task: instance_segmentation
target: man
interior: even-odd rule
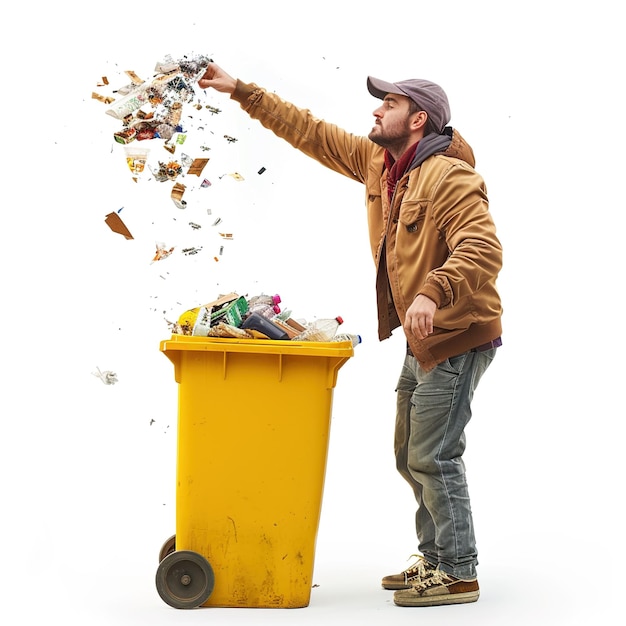
[[[382,101],[374,113],[375,123],[368,137],[356,136],[324,121],[255,85],[234,79],[214,63],[209,65],[198,86],[229,94],[251,116],[300,151],[333,170],[365,185],[370,242],[377,272],[376,283],[380,341],[387,338],[401,324],[407,338],[407,351],[397,389],[397,405],[394,447],[398,471],[412,487],[417,502],[416,527],[420,555],[415,565],[399,574],[383,577],[382,587],[395,590],[394,601],[398,606],[422,606],[472,602],[478,600],[477,558],[471,509],[462,457],[465,447],[465,428],[471,416],[471,400],[479,380],[491,362],[501,341],[501,304],[495,283],[502,264],[502,251],[489,210],[485,184],[474,168],[473,152],[456,130],[446,126],[451,118],[448,98],[440,86],[420,78],[392,83],[369,77],[367,81],[368,92]]]

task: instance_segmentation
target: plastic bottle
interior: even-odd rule
[[[272,319],[273,317],[281,312],[281,310],[278,304],[271,305],[267,303],[256,301],[253,305],[248,307],[247,316],[253,313],[257,313],[268,319]]]
[[[342,318],[338,316],[334,318],[324,318],[318,319],[306,325],[306,329],[300,334],[293,338],[294,341],[312,341],[327,342],[331,341],[336,334],[339,327],[343,322]]]
[[[276,294],[273,296],[261,293],[261,294],[253,296],[248,299],[248,307],[249,309],[258,304],[266,304],[272,306],[280,304],[282,300],[281,299],[280,295]]]
[[[333,342],[337,342],[350,341],[353,347],[361,343],[362,343],[362,339],[361,335],[355,334],[345,333],[336,334],[331,340]]]
[[[277,312],[276,318],[280,321],[286,321],[291,317],[292,311],[291,309],[287,309],[278,313]]]
[[[178,320],[178,324],[183,334],[191,335],[196,322],[200,311],[200,307],[196,307],[186,311],[180,316]]]
[[[211,307],[202,306],[200,307],[194,324],[192,330],[192,336],[200,336],[207,337],[211,326]]]

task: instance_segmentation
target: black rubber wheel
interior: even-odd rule
[[[195,608],[203,604],[210,596],[214,587],[214,572],[208,561],[201,555],[192,551],[174,551],[163,559],[158,566],[156,577],[156,586],[159,594],[163,601],[174,608],[183,609]]]
[[[162,546],[159,555],[159,563],[167,556],[176,550],[176,535],[173,535],[167,539]]]

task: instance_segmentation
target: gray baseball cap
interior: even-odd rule
[[[407,96],[417,104],[422,110],[426,111],[429,117],[440,133],[451,119],[450,108],[447,96],[443,89],[435,83],[422,79],[412,79],[391,83],[369,76],[367,80],[367,86],[370,94],[379,99],[384,99],[387,94],[395,94]]]

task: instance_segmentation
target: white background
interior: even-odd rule
[[[622,609],[617,586],[624,558],[621,467],[624,409],[621,400],[623,254],[622,95],[624,49],[619,17],[611,2],[314,2],[115,2],[79,6],[63,0],[40,7],[17,5],[5,21],[3,99],[4,140],[2,416],[2,623],[18,624],[57,621],[70,625],[297,623],[409,623],[586,624]],[[91,95],[103,75],[120,88],[127,68],[148,79],[159,59],[206,53],[232,75],[257,83],[357,134],[368,134],[377,102],[365,88],[367,74],[393,81],[419,76],[439,82],[450,96],[453,124],[473,146],[506,256],[499,284],[504,304],[504,346],[477,391],[466,456],[480,556],[481,601],[473,605],[419,609],[397,608],[379,578],[404,568],[415,549],[412,495],[393,467],[394,390],[405,346],[400,332],[384,343],[377,342],[373,267],[367,241],[362,187],[315,164],[271,135],[220,93],[205,96],[223,112],[207,121],[203,137],[190,121],[189,140],[209,143],[208,189],[188,189],[188,209],[178,210],[169,198],[169,183],[132,182],[120,147],[111,138],[119,127]],[[339,373],[332,415],[331,437],[311,605],[299,610],[234,609],[174,610],[159,599],[154,583],[160,545],[174,532],[176,388],[171,364],[158,346],[170,334],[165,320],[227,291],[281,293],[284,305],[301,318],[344,316],[346,331],[362,333],[363,343]],[[135,238],[129,242],[106,227],[105,214],[119,212]],[[157,241],[176,248],[170,258],[151,264]],[[120,382],[106,386],[92,373],[97,369],[115,371]],[[212,224],[218,216],[234,240],[223,243]],[[202,253],[185,257],[181,249],[202,245]],[[227,145],[224,133],[239,139]]]

